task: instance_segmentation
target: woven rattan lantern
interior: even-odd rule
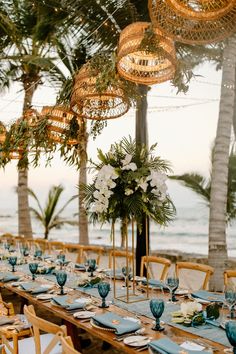
[[[36,109],[30,108],[32,109],[29,109],[25,111],[23,116],[22,119],[25,119],[28,123],[30,127],[32,127],[36,126],[39,120],[40,120],[40,116],[38,111]]]
[[[97,120],[101,120],[112,119],[117,118],[123,115],[128,111],[129,107],[129,100],[126,96],[123,89],[120,87],[118,82],[116,86],[110,85],[107,88],[104,92],[98,92],[96,85],[97,75],[91,75],[90,65],[88,63],[83,66],[78,73],[75,78],[75,82],[71,100],[71,109],[78,114],[87,119]]]
[[[49,132],[49,137],[54,141],[58,143],[63,143],[65,139],[65,132],[69,130],[70,128],[70,123],[71,121],[75,116],[75,114],[66,107],[62,106],[44,106],[41,112],[42,117],[43,116],[47,116],[49,124],[48,128]],[[69,139],[65,142],[69,145],[74,145],[78,144],[78,140],[76,139]],[[77,121],[80,127],[80,122],[79,117],[76,116]]]
[[[5,141],[6,137],[6,133],[7,133],[5,125],[1,122],[0,123],[0,144],[3,144]]]
[[[150,85],[163,82],[173,78],[175,71],[175,66],[176,62],[175,57],[175,50],[173,41],[162,34],[160,30],[156,28],[153,29],[153,37],[157,48],[160,47],[160,52],[156,51],[153,53],[140,49],[140,45],[145,35],[145,31],[149,28],[151,24],[147,22],[136,22],[128,26],[121,32],[119,42],[117,68],[120,75],[126,79],[139,84]]]
[[[148,0],[150,17],[153,24],[155,26],[162,30],[165,34],[180,42],[192,44],[206,44],[223,40],[233,34],[236,30],[236,0]]]

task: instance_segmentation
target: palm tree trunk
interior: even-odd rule
[[[17,191],[18,195],[18,234],[23,235],[27,238],[32,238],[32,228],[30,215],[28,195],[28,168],[18,169],[18,187]],[[23,116],[25,111],[31,107],[33,95],[36,89],[37,84],[31,82],[28,80],[23,83],[25,93],[23,109]]]
[[[79,180],[79,185],[83,184],[87,184],[87,151],[88,135],[85,121],[84,120],[80,127],[79,138],[80,147],[79,150],[80,161]],[[88,229],[88,219],[86,211],[83,205],[83,201],[85,196],[85,192],[80,187],[79,190],[79,196],[78,200],[79,204],[79,243],[85,245],[89,244]]]
[[[137,104],[136,117],[136,144],[144,144],[148,147],[148,137],[147,114],[147,97],[148,87],[144,85],[139,85],[140,100]],[[136,275],[140,275],[141,258],[147,254],[149,247],[149,221],[144,214],[143,216],[142,225],[142,232],[137,227],[136,242]],[[148,244],[147,246],[146,239],[146,228],[148,233]],[[148,227],[145,226],[147,222]]]
[[[221,95],[219,115],[214,152],[213,156],[212,175],[211,189],[210,206],[209,235],[209,245],[208,249],[209,255],[209,264],[214,267],[215,271],[210,283],[210,289],[215,291],[223,289],[223,272],[227,263],[226,227],[227,186],[228,180],[228,169],[229,153],[234,107],[234,98],[233,89],[235,83],[236,45],[236,35],[235,35],[229,39],[223,54],[223,66],[221,90]]]

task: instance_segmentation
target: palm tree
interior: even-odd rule
[[[204,199],[204,200],[210,208],[211,185],[212,181],[211,180],[211,176],[207,179],[203,176],[197,173],[186,173],[182,175],[178,175],[170,176],[171,179],[174,179],[182,182],[184,186],[190,189]],[[229,158],[228,173],[228,180],[227,203],[227,220],[229,224],[236,217],[236,153],[234,147],[233,147],[230,154]],[[211,154],[213,155],[214,148]]]
[[[0,91],[10,87],[14,81],[21,83],[24,92],[23,115],[24,116],[25,111],[31,107],[33,96],[38,86],[42,84],[43,78],[49,78],[57,82],[56,78],[60,71],[59,67],[55,65],[55,56],[52,55],[52,49],[56,47],[61,37],[66,35],[67,31],[67,26],[64,20],[69,16],[62,8],[55,8],[55,3],[52,1],[47,1],[47,6],[40,1],[14,0],[7,1],[1,0],[0,3]],[[28,171],[26,167],[19,167],[18,182],[18,233],[26,236],[24,237],[32,237],[32,230],[29,210],[28,195]]]
[[[30,210],[38,221],[41,223],[44,228],[44,238],[47,239],[51,230],[54,228],[58,229],[65,224],[75,225],[79,224],[75,221],[69,220],[62,217],[61,215],[65,209],[71,201],[78,197],[77,195],[71,197],[58,211],[56,210],[59,202],[61,198],[61,195],[64,190],[64,188],[60,185],[56,186],[52,186],[49,191],[47,199],[44,207],[42,207],[38,198],[32,189],[28,189],[29,195],[36,201],[38,208],[30,207]]]
[[[221,95],[219,115],[213,159],[210,204],[209,235],[209,251],[208,256],[210,265],[216,269],[210,283],[210,288],[213,290],[222,290],[223,278],[223,270],[227,266],[227,262],[226,229],[227,190],[229,153],[231,138],[233,119],[235,107],[234,104],[235,89],[236,51],[236,33],[228,40],[223,52],[223,64],[221,90]]]

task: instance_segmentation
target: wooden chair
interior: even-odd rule
[[[176,269],[175,267],[177,277],[178,277],[180,282],[179,285],[180,288],[187,288],[193,290],[198,290],[200,289],[207,290],[210,277],[214,272],[214,268],[210,266],[202,264],[191,262],[176,262]]]
[[[82,249],[83,246],[79,245],[80,244],[67,243],[65,244],[64,245],[64,249],[66,254],[66,258],[73,262],[80,263],[81,263]]]
[[[140,276],[144,276],[144,270],[147,266],[147,260],[148,262],[149,274],[149,278],[164,281],[166,278],[169,269],[171,265],[171,261],[167,259],[162,257],[152,256],[143,256],[141,259]]]
[[[96,259],[96,262],[99,267],[101,256],[102,256],[104,252],[104,248],[100,246],[88,245],[82,245],[81,247],[79,263],[83,263],[89,258]]]
[[[234,285],[236,288],[236,270],[225,270],[224,273],[224,285],[226,286],[230,284]]]
[[[9,353],[14,354],[29,354],[33,353],[38,354],[58,354],[63,352],[59,344],[60,336],[66,336],[66,326],[59,326],[36,316],[33,305],[26,306],[25,304],[24,309],[24,313],[28,320],[32,325],[33,333],[33,337],[26,338],[18,340],[13,336],[13,341],[8,341],[6,337],[2,334],[2,340],[6,347]],[[40,330],[47,333],[40,335]]]
[[[80,354],[80,352],[79,352],[75,349],[74,348],[72,341],[70,336],[64,337],[60,335],[60,342],[62,347],[63,353],[64,354]]]
[[[116,269],[123,268],[121,267],[126,266],[126,259],[127,255],[126,251],[122,250],[114,250],[114,252],[113,249],[109,251],[109,268],[112,268],[113,266],[113,255],[115,258],[115,263]],[[131,265],[133,260],[133,254],[132,252],[128,252],[128,259],[129,265]]]
[[[41,249],[44,252],[48,250],[49,250],[49,244],[48,240],[42,239],[36,239],[35,238],[34,243],[36,247]]]
[[[19,339],[24,337],[28,337],[32,335],[31,328],[22,328],[18,327],[17,326],[15,330],[8,330],[8,326],[1,326],[0,329],[0,337],[5,337],[3,338],[7,341],[11,340],[13,343],[13,347],[17,349],[14,353],[18,354],[17,350],[18,346],[17,344]],[[11,317],[15,315],[14,307],[12,303],[7,303],[2,300],[2,297],[0,293],[0,317],[3,316],[7,316]],[[0,353],[4,354],[5,352],[4,345],[1,352],[1,350],[0,349]]]
[[[59,241],[50,241],[48,242],[49,248],[49,252],[50,254],[55,253],[59,253],[64,251],[64,243]]]

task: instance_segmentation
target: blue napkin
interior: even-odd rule
[[[154,353],[157,352],[161,354],[179,354],[182,349],[184,352],[184,348],[181,348],[179,345],[167,338],[161,338],[161,339],[153,341],[148,344],[154,351]],[[188,350],[187,353],[190,354],[198,354],[196,353],[206,354],[210,352],[202,351],[196,351]]]
[[[127,333],[134,332],[140,328],[140,324],[136,322],[129,320],[124,319],[116,314],[108,312],[110,313],[108,313],[103,314],[94,316],[93,319],[97,324],[107,328],[111,328],[115,329],[115,334],[120,335]]]
[[[148,282],[149,285],[154,287],[158,287],[166,289],[168,288],[166,286],[162,281],[154,279],[149,279]],[[143,285],[147,285],[147,280],[143,280],[142,283]]]
[[[79,302],[72,300],[69,296],[65,295],[66,296],[61,296],[52,298],[53,301],[58,305],[66,309],[66,310],[83,309],[85,305],[85,303],[83,302]]]
[[[29,292],[35,289],[36,287],[37,289],[38,284],[36,284],[33,282],[28,282],[24,283],[21,283],[20,286],[22,289],[28,292]]]
[[[192,296],[192,297],[201,299],[212,302],[224,302],[224,295],[220,294],[217,294],[203,290],[200,290],[196,291],[191,294]]]
[[[40,286],[35,288],[34,288],[31,293],[34,294],[36,294],[47,293],[49,289],[48,287]]]
[[[86,269],[85,265],[84,264],[80,264],[76,263],[75,265],[75,269],[82,271],[85,271]]]
[[[7,274],[0,280],[5,283],[7,282],[14,281],[18,281],[20,277],[16,275],[11,274]]]

